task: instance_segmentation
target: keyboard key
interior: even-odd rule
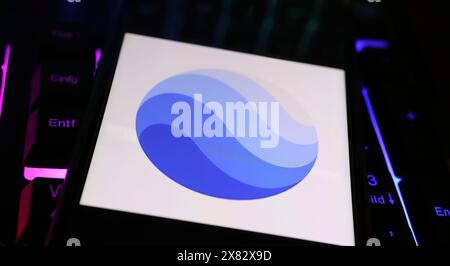
[[[16,235],[17,244],[25,246],[42,246],[44,242],[44,239],[54,213],[57,201],[61,191],[63,180],[53,179],[35,179],[24,186],[22,190],[19,203],[18,220]]]
[[[72,157],[75,140],[90,93],[95,69],[99,56],[98,51],[93,50],[82,56],[78,53],[66,52],[54,52],[43,49],[41,56],[41,63],[36,66],[32,84],[32,96],[26,134],[25,157],[25,167],[44,169],[67,169]],[[48,171],[41,171],[41,173],[48,173]]]

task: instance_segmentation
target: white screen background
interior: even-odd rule
[[[274,59],[126,33],[124,40],[105,113],[80,203],[82,205],[226,227],[339,245],[354,245],[354,233],[350,179],[345,89],[345,75],[342,70]],[[316,163],[307,177],[292,189],[271,197],[255,200],[230,200],[211,197],[190,190],[174,182],[155,167],[142,151],[135,132],[135,117],[140,103],[147,92],[161,80],[179,73],[204,68],[220,68],[238,72],[259,82],[258,78],[263,78],[265,82],[283,90],[271,93],[284,99],[283,106],[292,113],[299,106],[308,113],[317,131],[319,142],[319,151]]]

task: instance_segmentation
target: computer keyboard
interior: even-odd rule
[[[105,25],[112,21],[109,13],[117,7],[113,4],[106,8],[104,0],[93,3],[71,3],[67,1],[51,1],[49,5],[31,3],[23,8],[23,14],[29,14],[28,19],[37,23],[13,36],[11,42],[16,44],[1,43],[2,77],[2,109],[9,108],[0,119],[0,131],[2,135],[2,145],[16,163],[3,167],[2,176],[8,177],[3,180],[2,186],[8,188],[7,193],[2,193],[8,200],[8,223],[14,220],[15,226],[2,225],[6,232],[1,237],[6,243],[20,245],[42,245],[51,218],[69,166],[73,156],[73,150],[77,133],[82,121],[86,106],[92,91],[92,84],[101,59],[103,42],[108,29]],[[7,75],[13,78],[7,86],[5,80],[9,60],[14,65]],[[10,233],[16,227],[14,236]],[[100,21],[96,16],[102,16]]]
[[[368,123],[364,126],[368,129],[366,144],[364,147],[364,153],[366,157],[367,167],[368,202],[372,224],[371,233],[384,243],[401,245],[405,244],[409,245],[413,244],[418,245],[414,229],[412,225],[407,206],[405,205],[400,185],[403,179],[395,174],[376,116],[375,112],[373,108],[368,89],[364,87],[361,91],[362,96],[367,109]]]
[[[31,96],[28,113],[25,143],[23,177],[29,182],[23,187],[20,198],[17,235],[17,240],[24,245],[41,243],[48,227],[51,215],[54,210],[57,198],[73,156],[73,151],[76,135],[83,116],[84,112],[91,90],[96,67],[100,58],[96,49],[65,50],[63,47],[58,49],[41,46],[39,59],[34,68],[31,85]]]
[[[20,199],[19,216],[18,239],[19,243],[39,243],[39,236],[43,237],[48,227],[50,215],[54,209],[58,195],[73,155],[73,150],[76,136],[88,100],[95,69],[95,51],[83,51],[79,54],[71,52],[57,51],[45,51],[41,53],[40,61],[33,71],[33,90],[31,94],[30,106],[26,132],[24,159],[23,178],[29,181],[22,190]],[[21,228],[28,224],[30,229],[26,230]],[[31,207],[25,207],[31,203]]]
[[[414,52],[414,45],[401,39],[390,41],[383,39],[365,40],[366,48],[361,50],[362,39],[354,43],[358,54],[358,66],[361,76],[361,98],[364,102],[366,119],[365,130],[365,149],[367,168],[368,202],[371,225],[370,234],[380,239],[384,245],[432,245],[449,243],[450,239],[449,228],[445,221],[445,212],[449,197],[447,189],[450,181],[446,173],[444,158],[442,144],[436,143],[438,130],[433,129],[433,89],[426,81],[426,76],[419,56],[412,59],[407,55]]]
[[[353,99],[359,102],[361,142],[358,161],[365,170],[364,175],[357,177],[362,187],[357,188],[366,204],[365,219],[360,228],[362,239],[377,239],[383,245],[401,245],[414,246],[450,243],[450,208],[448,163],[439,143],[438,129],[434,123],[432,84],[423,67],[416,47],[409,37],[393,33],[406,27],[399,22],[403,17],[393,19],[383,4],[372,5],[364,1],[239,1],[133,1],[127,5],[127,24],[138,31],[144,31],[153,36],[297,61],[343,68],[348,62],[347,45],[352,44],[359,85]],[[73,151],[78,131],[82,123],[106,40],[119,13],[123,1],[87,3],[83,1],[55,1],[47,6],[35,4],[27,7],[27,14],[32,14],[37,22],[31,26],[31,36],[17,38],[22,41],[0,39],[0,62],[2,66],[0,93],[0,142],[4,151],[11,155],[4,163],[8,166],[1,174],[5,191],[1,197],[10,200],[6,213],[10,219],[1,226],[0,232],[15,228],[14,237],[0,237],[0,245],[13,244],[22,246],[42,244],[67,172],[73,158]],[[345,27],[350,21],[354,28],[350,30]],[[23,39],[30,40],[25,46]]]
[[[389,41],[385,40],[371,39],[357,39],[355,42],[355,48],[358,58],[359,68],[361,75],[361,88],[360,99],[363,103],[364,122],[363,126],[364,144],[362,148],[366,167],[367,197],[368,212],[371,222],[369,226],[368,233],[371,237],[379,239],[382,244],[387,245],[419,245],[402,192],[403,178],[398,176],[391,160],[390,151],[386,145],[384,137],[384,132],[380,124],[379,120],[385,118],[378,113],[380,107],[379,103],[383,101],[383,98],[372,98],[378,94],[372,91],[384,89],[374,84],[372,78],[376,81],[383,80],[382,72],[387,70],[389,64],[392,59],[388,52],[391,45]],[[386,82],[382,83],[386,86]]]
[[[81,122],[90,93],[95,69],[95,50],[68,51],[42,48],[39,61],[34,69],[32,84],[32,89],[27,130],[24,172],[25,179],[31,180],[37,177],[46,177],[44,173],[50,173],[52,178],[65,178],[63,169],[67,169],[72,156],[73,147],[77,131]],[[42,172],[43,176],[39,176]]]

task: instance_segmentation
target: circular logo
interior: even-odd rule
[[[249,78],[233,72],[217,69],[204,69],[179,74],[165,79],[152,88],[144,98],[137,112],[136,121],[137,136],[144,152],[151,162],[168,177],[177,183],[191,190],[214,197],[238,200],[258,199],[275,195],[290,189],[306,177],[316,161],[318,150],[318,142],[315,128],[301,120],[308,116],[304,113],[300,114],[290,114],[270,93],[270,88],[264,88]]]

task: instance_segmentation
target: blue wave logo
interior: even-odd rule
[[[205,69],[178,74],[162,81],[150,90],[143,100],[138,110],[136,120],[136,131],[141,146],[146,155],[157,168],[172,180],[185,187],[203,194],[220,198],[239,200],[257,199],[276,195],[293,187],[306,177],[316,161],[318,150],[318,142],[315,128],[298,119],[308,117],[304,113],[291,116],[272,95],[255,82],[243,76],[233,72],[215,69]]]

